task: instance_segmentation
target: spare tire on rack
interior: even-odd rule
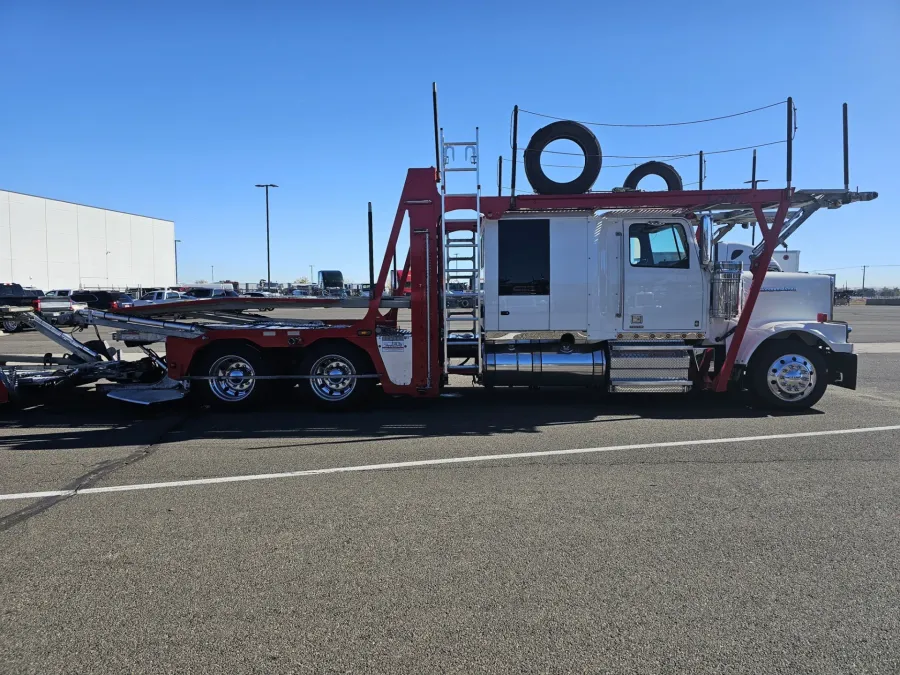
[[[647,176],[654,175],[661,177],[666,183],[668,191],[679,191],[683,190],[683,182],[681,177],[675,168],[668,164],[658,161],[649,161],[638,166],[628,174],[623,184],[623,188],[635,190],[640,181]]]
[[[539,129],[531,138],[524,154],[524,166],[526,175],[533,189],[539,194],[579,194],[587,192],[597,179],[602,165],[602,154],[600,145],[594,134],[582,124],[572,121],[557,121]],[[568,140],[577,144],[584,154],[584,167],[580,175],[572,181],[561,183],[548,178],[541,165],[541,154],[548,145],[556,140]]]

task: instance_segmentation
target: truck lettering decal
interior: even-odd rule
[[[384,340],[381,344],[381,351],[403,351],[406,347],[405,341],[388,340]]]

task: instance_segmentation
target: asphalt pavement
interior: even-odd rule
[[[252,414],[236,415],[180,406],[135,409],[83,388],[73,402],[0,413],[0,495],[20,497],[0,501],[0,672],[285,672],[900,673],[900,528],[900,355],[878,349],[860,356],[859,391],[832,388],[815,408],[802,414],[769,414],[736,399],[706,396],[601,396],[573,390],[480,390],[458,378],[446,397],[435,401],[381,400],[368,411],[344,415],[309,412],[298,399]],[[863,313],[851,320],[856,341],[889,345],[900,308],[839,308]]]

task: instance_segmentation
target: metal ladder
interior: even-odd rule
[[[482,249],[480,160],[479,131],[476,126],[474,141],[454,142],[445,141],[443,129],[440,130],[441,236],[443,256],[442,295],[441,302],[444,328],[442,338],[444,362],[443,374],[469,374],[479,379],[482,373],[482,336],[483,332],[481,302],[481,272],[483,265]],[[446,200],[448,196],[474,197],[476,217],[472,219],[455,219],[446,217]],[[447,175],[454,172],[475,172],[476,193],[447,193]],[[451,343],[456,346],[475,346],[475,364],[451,365],[449,361],[449,347]],[[463,166],[450,166],[455,160],[456,148],[463,148]],[[463,292],[452,291],[451,284],[468,281],[468,290]],[[452,237],[453,232],[464,232],[472,238]],[[468,263],[463,267],[451,268],[451,263]],[[450,251],[462,253],[453,256]]]

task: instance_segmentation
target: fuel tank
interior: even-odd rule
[[[485,346],[484,385],[489,386],[561,386],[606,387],[606,356],[602,343],[575,343],[549,339],[488,341]]]

